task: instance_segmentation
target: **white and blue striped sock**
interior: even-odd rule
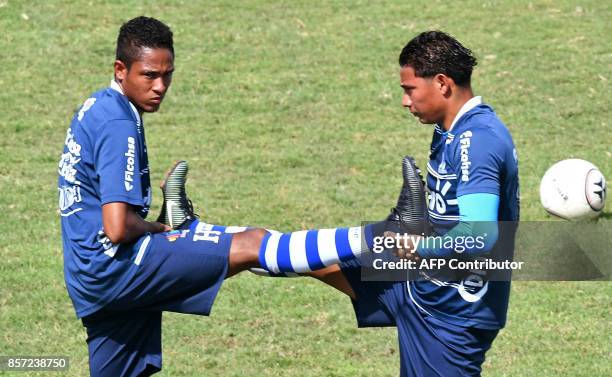
[[[359,257],[362,253],[371,251],[374,234],[374,226],[379,223],[356,227],[300,231],[291,233],[276,233],[266,235],[262,242],[259,253],[259,259],[261,267],[274,274],[285,273],[305,273]]]

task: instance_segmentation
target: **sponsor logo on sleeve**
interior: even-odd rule
[[[126,158],[126,169],[124,173],[124,183],[126,191],[130,191],[134,188],[133,183],[134,179],[135,153],[135,142],[134,138],[130,136],[127,140],[127,152],[124,154]]]
[[[471,131],[466,131],[460,135],[459,141],[460,145],[461,172],[461,180],[465,182],[469,181],[469,169],[471,165],[469,158],[469,149],[471,145],[471,138],[473,135]]]

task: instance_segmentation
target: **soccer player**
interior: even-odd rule
[[[165,24],[153,18],[137,17],[122,25],[118,35],[113,79],[109,87],[92,94],[76,112],[68,129],[58,169],[58,187],[64,257],[64,272],[67,289],[77,314],[87,331],[90,372],[92,376],[146,376],[161,370],[161,324],[163,311],[209,315],[217,293],[224,279],[248,268],[261,267],[261,259],[286,270],[288,264],[298,272],[330,266],[355,257],[370,250],[372,238],[383,231],[380,224],[360,227],[307,231],[285,234],[259,229],[225,229],[221,232],[196,219],[184,189],[187,166],[181,160],[170,170],[162,185],[164,201],[158,222],[145,221],[152,198],[143,114],[158,110],[170,86],[174,69],[173,33]]]
[[[421,123],[434,125],[427,179],[429,195],[428,218],[434,235],[449,237],[453,240],[482,237],[483,243],[459,250],[446,244],[430,244],[427,237],[411,238],[414,242],[398,245],[397,254],[415,260],[437,258],[475,258],[494,255],[509,256],[508,249],[512,250],[519,213],[518,159],[510,133],[489,105],[482,103],[481,97],[475,96],[471,87],[471,76],[476,60],[471,51],[449,35],[437,30],[419,34],[403,48],[399,58],[400,84],[404,91],[402,103]],[[335,287],[351,297],[359,327],[396,326],[398,330],[401,364],[400,376],[479,376],[486,353],[501,328],[505,325],[510,289],[509,280],[488,280],[488,270],[463,271],[460,281],[453,281],[437,276],[440,271],[420,271],[419,279],[400,282],[382,282],[362,281],[359,260],[354,259],[316,271],[298,270],[290,257],[300,252],[291,247],[292,235],[279,247],[278,235],[264,237],[260,260],[262,266],[274,276],[295,272],[302,272]],[[417,207],[405,210],[400,199],[397,209],[408,214]],[[409,177],[404,186],[416,183],[415,177]],[[265,247],[271,238],[273,247]],[[418,188],[407,196],[418,194]],[[498,226],[503,221],[511,225]]]
[[[151,201],[151,190],[143,114],[157,111],[170,86],[174,69],[173,33],[164,23],[152,18],[138,17],[124,24],[118,33],[114,77],[109,87],[90,96],[77,111],[67,132],[58,171],[59,175],[58,185],[64,255],[64,268],[66,285],[77,314],[86,328],[91,376],[140,376],[149,375],[161,369],[161,323],[163,310],[208,315],[223,280],[248,266],[256,265],[259,244],[249,244],[261,240],[265,230],[253,230],[237,236],[212,234],[193,221],[183,229],[172,232],[170,227],[159,222],[145,222]],[[177,196],[176,182],[182,173],[183,165],[177,164],[166,177],[164,194],[172,198]],[[188,202],[179,202],[181,215],[162,213],[161,217],[181,222],[192,216]]]
[[[471,86],[471,76],[476,60],[470,51],[449,35],[435,30],[418,35],[405,46],[399,57],[401,87],[404,91],[402,104],[422,123],[435,125],[431,145],[427,181],[429,192],[429,218],[436,234],[449,234],[455,237],[486,235],[485,247],[465,251],[474,256],[482,255],[509,254],[501,248],[513,249],[514,236],[519,215],[518,157],[510,133],[490,106],[482,103],[481,97],[474,96]],[[396,304],[400,315],[394,315],[400,335],[402,376],[479,376],[485,354],[500,329],[505,325],[510,289],[510,281],[488,281],[481,271],[473,271],[457,282],[440,281],[431,276],[407,284],[400,294],[383,306],[392,312]],[[422,258],[453,257],[461,256],[454,250],[442,247],[417,248],[416,252]],[[510,224],[497,227],[498,221]]]

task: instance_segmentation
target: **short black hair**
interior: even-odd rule
[[[174,57],[173,40],[173,33],[167,25],[156,19],[143,16],[140,16],[130,20],[121,26],[117,40],[116,59],[122,61],[129,70],[133,62],[139,59],[142,48],[165,48],[171,51]]]
[[[420,34],[408,42],[406,46],[403,48],[399,57],[399,63],[400,67],[409,66],[413,68],[417,77],[432,77],[440,73],[452,78],[457,85],[462,86],[469,86],[473,67],[477,65],[477,60],[471,51],[465,47],[453,37],[441,31],[427,31]]]

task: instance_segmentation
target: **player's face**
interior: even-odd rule
[[[400,71],[400,84],[404,91],[402,101],[402,105],[406,108],[422,123],[427,124],[440,123],[443,118],[444,112],[443,103],[443,96],[437,85],[435,80],[428,78],[417,77],[413,68],[409,66],[403,66]]]
[[[142,112],[154,112],[158,110],[171,83],[174,69],[174,57],[171,51],[165,48],[142,48],[139,59],[133,62],[129,71],[122,61],[115,61],[115,77],[121,86],[124,93],[135,106]]]

